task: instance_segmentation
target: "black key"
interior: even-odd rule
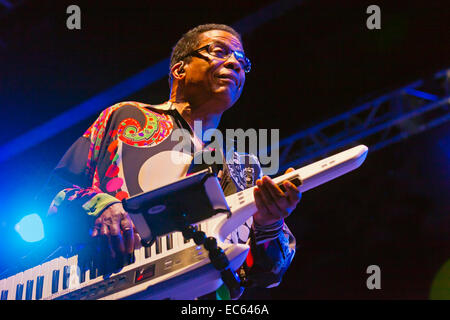
[[[57,293],[58,291],[59,281],[59,277],[60,271],[58,270],[54,270],[52,276],[52,294]]]
[[[173,234],[170,234],[166,236],[166,244],[167,250],[169,250],[173,248]]]
[[[145,258],[147,258],[151,257],[151,246],[146,246],[144,250],[145,254]]]
[[[1,293],[1,300],[7,300],[8,294],[8,290],[3,290]]]
[[[80,283],[84,283],[86,280],[86,271],[87,271],[84,266],[80,268],[81,272],[80,270]]]
[[[95,264],[93,260],[90,261],[89,272],[89,277],[91,280],[96,278],[97,276],[97,269]]]
[[[16,289],[16,300],[22,300],[23,294],[23,284],[17,284]]]
[[[45,276],[38,276],[36,280],[36,300],[38,300],[42,298],[43,291],[44,277]]]
[[[162,240],[159,236],[156,241],[156,254],[158,254],[162,252]]]
[[[62,285],[63,289],[67,289],[69,287],[70,271],[70,266],[64,266],[63,271],[63,281]]]
[[[33,291],[34,281],[32,280],[28,280],[27,282],[26,289],[25,300],[30,300],[32,299],[32,295]]]

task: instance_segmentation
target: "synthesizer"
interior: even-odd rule
[[[66,299],[70,300],[99,299],[115,300],[120,299],[177,299],[190,300],[214,291],[222,285],[220,273],[210,263],[207,251],[201,246],[197,246],[192,240],[186,241],[180,231],[158,237],[151,246],[139,248],[134,251],[134,261],[125,266],[115,273],[98,276],[95,268],[80,268],[77,255],[66,257],[61,256],[1,280],[0,285],[1,300],[51,300]],[[206,235],[215,237],[229,259],[231,268],[237,270],[245,260],[249,250],[249,245],[226,243],[226,237],[247,220],[257,211],[253,194],[254,186],[225,198],[231,213],[220,213],[197,224],[199,230],[205,231]],[[300,192],[304,192],[336,178],[357,168],[363,163],[367,155],[368,148],[362,144],[273,179],[282,188],[281,182],[288,179],[297,186]]]

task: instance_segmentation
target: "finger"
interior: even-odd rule
[[[270,178],[266,178],[268,179],[263,180],[263,184],[267,189],[270,193],[275,202],[276,206],[282,211],[284,211],[289,207],[289,203],[287,195],[282,191],[278,185],[273,182]]]
[[[129,254],[133,253],[135,244],[134,243],[135,238],[134,235],[134,229],[135,229],[131,219],[128,215],[125,215],[120,224],[124,239],[124,250]]]
[[[100,217],[96,219],[94,223],[94,226],[91,231],[91,237],[97,237],[99,234],[101,227],[102,223],[102,219]]]
[[[290,172],[295,171],[295,169],[291,167],[290,168],[286,170],[285,174]]]
[[[136,249],[140,249],[142,247],[141,238],[139,234],[134,230],[134,248]]]
[[[255,204],[257,208],[258,211],[257,212],[259,217],[264,220],[271,219],[273,218],[269,215],[269,211],[264,202],[262,198],[262,193],[260,189],[259,188],[255,188],[254,192]],[[255,221],[256,222],[260,224],[261,221],[256,221],[256,218]]]
[[[90,235],[91,233],[91,237],[97,237],[99,233],[99,228],[94,226],[91,230]]]
[[[137,230],[132,220],[130,218],[133,230],[134,238],[134,248],[137,249],[138,249],[142,247],[141,238],[137,231]]]
[[[123,238],[120,231],[120,225],[118,221],[109,225],[110,232],[111,246],[111,247],[114,252],[118,254],[123,254],[125,251],[125,247],[123,242]]]
[[[268,211],[273,217],[278,219],[282,218],[282,212],[283,210],[278,205],[279,198],[274,196],[270,190],[271,187],[270,182],[264,181],[263,177],[263,181],[260,187],[259,187],[262,192],[261,194],[263,199],[264,203],[268,209]]]
[[[283,212],[277,205],[275,200],[271,196],[269,191],[265,189],[263,185],[258,189],[262,192],[260,192],[261,197],[261,201],[266,209],[265,212],[266,212],[265,217],[267,217],[267,220],[272,220],[270,221],[274,222],[283,218]]]
[[[110,234],[109,229],[107,224],[101,224],[100,229],[100,235],[103,236],[109,236]]]
[[[94,262],[97,269],[98,275],[102,275],[106,273],[107,272],[107,268],[110,257],[114,256],[114,252],[112,251],[111,246],[109,234],[106,234],[96,238],[97,240],[97,247],[96,258]]]
[[[288,181],[284,181],[283,185],[285,186],[286,192],[287,197],[290,204],[295,204],[299,202],[301,198],[301,193],[296,186],[292,183]]]
[[[262,178],[263,186],[266,186],[271,193],[274,199],[280,198],[284,198],[285,196],[284,192],[281,189],[273,180],[266,176]]]
[[[259,212],[262,214],[267,214],[268,210],[268,209],[265,204],[263,199],[262,198],[262,192],[259,188],[255,188],[254,191],[255,204],[257,208],[258,212]]]

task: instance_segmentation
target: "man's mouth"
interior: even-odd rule
[[[236,85],[237,88],[239,82],[237,78],[231,75],[227,74],[220,74],[222,75],[217,75],[217,78],[225,80],[230,81]]]

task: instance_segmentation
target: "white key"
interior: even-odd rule
[[[5,291],[6,287],[6,279],[2,279],[1,281],[0,279],[0,296],[1,298],[1,294]]]
[[[5,288],[8,292],[7,297],[8,300],[13,300],[15,299],[13,295],[14,281],[15,276],[11,276],[6,279],[6,284]]]
[[[70,268],[70,274],[68,282],[69,281],[68,285],[69,291],[73,291],[79,289],[80,287],[80,273],[81,271],[79,266],[78,265],[78,256],[76,255],[71,257],[67,260]]]
[[[141,248],[134,250],[135,260],[135,264],[138,265],[142,263],[145,259],[145,247],[142,246]]]
[[[150,248],[151,248],[151,257],[150,255],[149,259],[152,260],[155,258],[156,252],[156,240],[155,243],[152,244]]]
[[[55,267],[56,262],[55,259],[42,264],[41,269],[44,276],[43,290],[42,295],[42,299],[44,300],[51,296],[52,294],[52,281],[53,271]]]
[[[11,276],[10,283],[9,282],[10,289],[8,293],[8,300],[17,300],[15,299],[16,283],[18,275],[18,274],[15,275]]]
[[[181,248],[183,244],[182,236],[181,232],[174,232],[173,235],[173,245],[175,250],[177,250]]]

